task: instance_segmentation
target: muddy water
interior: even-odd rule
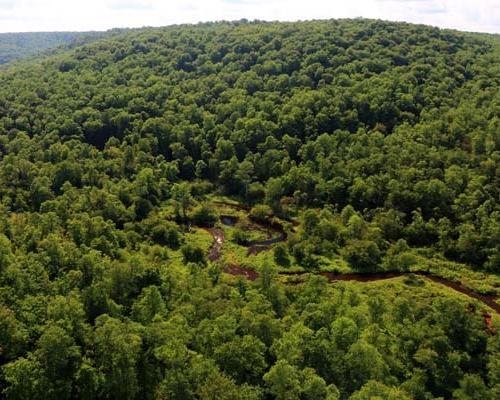
[[[211,261],[216,261],[220,259],[222,246],[225,240],[224,230],[217,228],[205,228],[205,230],[209,232],[212,236],[214,240],[209,250],[208,255],[208,259]]]
[[[328,279],[329,282],[344,281],[371,282],[405,276],[417,275],[425,277],[431,280],[477,300],[493,309],[496,313],[500,314],[500,305],[496,301],[497,297],[492,295],[481,294],[457,282],[454,282],[440,277],[434,276],[427,272],[420,272],[409,273],[399,272],[382,272],[362,273],[336,274],[329,272],[322,272],[321,275]],[[269,249],[271,245],[280,242],[285,241],[287,237],[286,233],[281,225],[276,223],[263,223],[259,222],[259,224],[267,229],[270,234],[277,233],[278,235],[262,241],[254,241],[249,243],[248,255],[255,254]],[[221,229],[213,228],[207,229],[213,236],[214,242],[210,248],[208,257],[211,261],[215,261],[219,259],[221,255],[221,249],[225,239],[224,233]],[[258,279],[258,272],[235,265],[230,265],[225,268],[225,272],[234,276],[242,276],[251,281]],[[221,204],[235,208],[239,210],[249,211],[250,207],[245,205],[241,205],[219,202]],[[283,272],[279,275],[298,276],[305,275],[303,273]]]
[[[255,223],[258,224],[267,235],[269,239],[251,241],[247,244],[245,246],[249,248],[247,255],[259,254],[260,252],[268,250],[271,245],[287,240],[287,235],[282,225],[275,222],[270,222],[262,223],[264,222],[254,220]],[[221,224],[229,226],[234,226],[237,222],[239,218],[229,215],[221,215]],[[247,211],[251,210],[249,206],[222,202],[216,202],[216,203],[234,208],[238,210]],[[215,236],[213,240],[217,240]]]
[[[234,226],[237,223],[238,219],[237,217],[226,215],[221,215],[220,220],[221,218],[221,223],[224,225],[230,226]]]
[[[229,265],[225,267],[224,272],[231,275],[236,276],[242,276],[246,278],[247,280],[254,281],[258,278],[258,273],[252,270],[243,268],[239,266],[235,265]]]
[[[343,274],[336,274],[329,272],[318,273],[326,278],[329,282],[342,281],[370,282],[389,279],[404,276],[409,276],[414,275],[426,277],[434,282],[441,284],[456,291],[466,295],[479,301],[493,309],[496,313],[500,314],[500,305],[495,301],[498,297],[491,295],[487,295],[479,293],[456,282],[450,281],[440,277],[434,276],[426,272],[416,272],[412,273],[396,272],[357,273]],[[230,269],[226,269],[225,272],[232,275],[245,276],[250,275],[253,277],[247,279],[256,280],[259,274],[254,271],[233,265]],[[281,272],[280,275],[291,276],[302,276],[306,273],[298,272]]]

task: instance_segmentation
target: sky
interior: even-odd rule
[[[467,31],[500,33],[500,0],[183,0],[0,0],[0,32],[53,31],[74,31],[105,30],[118,27],[162,26],[181,23],[196,23],[202,21],[237,20],[243,18],[250,19],[291,21],[311,19],[344,18],[364,17],[424,24]]]

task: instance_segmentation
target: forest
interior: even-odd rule
[[[0,69],[0,397],[7,399],[206,400],[494,400],[500,398],[500,236],[500,36],[459,32],[418,25],[363,19],[346,19],[287,23],[240,20],[131,30],[112,30]],[[11,59],[7,50],[0,36],[0,60]],[[39,36],[36,41],[60,44]]]
[[[112,29],[104,32],[40,32],[4,33],[0,33],[0,66],[19,59],[34,58],[51,53],[79,46],[106,37],[111,37],[126,30],[127,29]]]
[[[33,55],[43,50],[58,46],[73,40],[83,33],[63,32],[34,32],[32,33],[0,33],[0,64],[4,64],[16,59],[22,58],[31,55]]]

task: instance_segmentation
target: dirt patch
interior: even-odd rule
[[[254,281],[258,278],[259,274],[256,272],[252,270],[244,268],[240,266],[234,265],[229,265],[225,267],[224,272],[233,276],[242,276],[246,278],[247,280]]]
[[[262,252],[267,251],[271,248],[268,246],[259,246],[255,245],[250,247],[249,247],[247,252],[247,256],[254,255],[256,255]]]
[[[468,296],[474,298],[487,305],[493,309],[500,315],[500,305],[496,301],[496,296],[491,295],[487,295],[476,292],[456,282],[449,281],[443,278],[438,277],[427,274],[427,278],[433,281],[444,285]]]
[[[203,228],[211,234],[214,240],[209,250],[208,255],[208,259],[211,261],[216,261],[220,259],[222,246],[225,240],[224,231],[218,228]]]
[[[336,274],[331,272],[322,272],[318,274],[324,276],[329,282],[342,281],[370,282],[395,278],[398,277],[415,275],[425,277],[435,282],[443,285],[477,300],[488,306],[500,315],[500,305],[496,301],[496,296],[482,294],[474,291],[466,287],[459,283],[431,275],[427,272],[416,272],[412,273],[396,272],[384,272],[362,273]],[[303,272],[280,272],[280,275],[287,276],[301,276],[307,274]]]

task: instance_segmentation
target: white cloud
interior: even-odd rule
[[[152,1],[132,0],[114,0],[106,3],[107,7],[113,10],[151,10],[154,8]]]
[[[10,9],[14,8],[15,4],[15,0],[0,0],[0,9]]]
[[[293,20],[362,17],[413,22],[470,31],[500,32],[500,0],[310,0],[84,0],[0,0],[0,31],[103,30],[115,27],[161,26],[177,23],[194,23],[202,21],[229,20],[242,18],[268,20]]]
[[[376,1],[380,2],[384,2],[401,3],[425,3],[432,2],[432,0],[377,0]]]

